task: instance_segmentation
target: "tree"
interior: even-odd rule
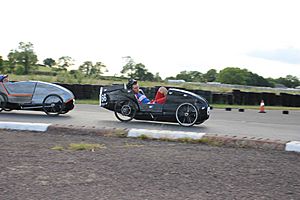
[[[82,72],[84,74],[86,75],[84,76],[89,76],[90,74],[91,69],[93,65],[91,61],[86,61],[81,65],[80,65],[78,70]]]
[[[29,42],[29,43],[20,42],[19,45],[18,49],[14,50],[11,50],[11,51],[8,55],[9,62],[12,64],[12,68],[13,68],[17,65],[15,64],[21,64],[24,68],[24,74],[28,74],[30,72],[31,68],[35,66],[38,60],[36,55],[33,50],[33,44]]]
[[[257,74],[250,72],[249,71],[249,76],[246,80],[247,85],[258,86],[272,87],[274,85],[271,83],[266,79],[261,76],[260,76]]]
[[[234,67],[228,67],[220,71],[218,75],[217,80],[218,81],[222,83],[229,84],[234,84],[247,85],[248,71],[245,69],[242,70],[242,69]]]
[[[285,78],[281,77],[275,80],[276,83],[282,84],[286,86],[287,87],[292,88],[296,87],[300,85],[300,81],[299,80],[296,76],[289,75],[288,74]]]
[[[153,81],[154,79],[154,75],[146,69],[145,65],[141,63],[135,64],[134,60],[129,56],[125,58],[127,59],[127,63],[124,65],[122,70],[121,73],[128,76],[130,78],[134,78],[140,80],[149,81]]]
[[[189,82],[193,81],[192,80],[192,78],[189,72],[187,71],[181,71],[180,73],[176,75],[176,79],[183,80]]]
[[[204,81],[203,74],[201,72],[195,71],[181,71],[180,73],[176,75],[176,79],[188,81],[186,82],[202,82]]]
[[[243,85],[262,86],[272,86],[272,84],[266,79],[254,73],[250,72],[246,69],[242,69],[233,67],[228,67],[220,71],[217,77],[217,81],[222,82],[220,83],[235,84]]]
[[[94,66],[93,64],[90,72],[91,77],[93,74],[94,76],[98,76],[103,74],[102,69],[105,69],[105,72],[109,71],[107,70],[105,65],[101,62],[96,62]]]
[[[0,72],[3,72],[4,70],[4,62],[2,57],[0,54]]]
[[[56,61],[54,59],[50,58],[47,58],[43,60],[44,65],[51,67],[55,66],[56,65]]]
[[[166,76],[165,81],[171,80],[175,80],[176,78],[177,77],[170,76],[168,77],[167,78]]]
[[[133,74],[132,74],[136,79],[140,80],[149,81],[153,81],[154,79],[154,75],[146,69],[145,65],[141,63],[139,63],[134,66],[134,70],[135,70]]]
[[[58,60],[58,67],[59,69],[67,71],[67,68],[71,67],[71,66],[75,64],[73,63],[74,61],[71,57],[67,56],[62,56],[64,57],[60,57]]]
[[[217,77],[217,71],[215,69],[211,69],[207,71],[208,72],[204,74],[203,77],[204,78],[206,82],[212,82],[216,81]]]
[[[102,74],[103,74],[102,68],[103,70],[104,68],[107,72],[106,67],[102,62],[96,62],[95,66],[91,61],[86,61],[81,65],[79,67],[79,71],[80,71],[86,75],[84,76],[98,76]]]
[[[77,83],[82,83],[82,80],[84,76],[80,70],[70,70],[69,74],[75,78],[72,79],[76,80]]]
[[[162,79],[159,74],[158,72],[154,75],[154,79],[157,83],[158,82],[162,81]]]
[[[135,64],[133,59],[129,56],[123,58],[127,60],[125,65],[123,67],[121,71],[121,74],[127,75],[130,78],[134,78],[135,68]]]

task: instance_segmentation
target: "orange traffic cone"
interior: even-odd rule
[[[259,113],[266,113],[264,107],[264,101],[262,99],[260,105],[260,109]]]

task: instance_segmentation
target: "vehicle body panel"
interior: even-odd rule
[[[72,92],[61,86],[50,83],[42,82],[37,82],[37,84],[32,100],[32,104],[37,104],[42,102],[47,95],[52,94],[56,94],[60,96],[63,100],[65,102],[70,101],[68,100],[74,99],[74,96]]]
[[[177,107],[184,103],[189,103],[196,107],[199,114],[197,119],[196,124],[200,124],[201,123],[209,118],[209,105],[207,101],[202,97],[189,91],[181,90],[173,88],[169,88],[166,102],[163,104],[139,104],[133,93],[133,90],[127,89],[125,85],[115,85],[110,87],[102,87],[100,90],[99,101],[99,105],[109,110],[114,111],[114,106],[117,101],[125,100],[127,99],[133,101],[137,107],[137,111],[135,115],[134,119],[143,120],[149,120],[171,122],[178,122],[175,115]]]
[[[10,82],[0,83],[0,93],[4,94],[7,98],[7,103],[6,107],[9,109],[14,109],[19,110],[23,109],[36,110],[43,110],[42,107],[44,99],[49,95],[57,95],[63,100],[64,106],[64,111],[65,113],[74,108],[74,96],[72,92],[61,86],[54,84],[45,82],[37,81],[20,81],[18,82]]]

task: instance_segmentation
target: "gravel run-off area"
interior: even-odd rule
[[[196,199],[276,199],[281,200],[300,199],[300,153],[287,152],[272,150],[261,150],[210,146],[202,144],[193,144],[124,138],[87,135],[77,135],[57,133],[47,133],[12,131],[0,130],[0,199],[4,200],[75,199],[120,199],[124,200],[147,199]],[[71,143],[98,144],[99,148],[88,150],[72,150],[68,148]],[[62,150],[51,149],[55,147]]]

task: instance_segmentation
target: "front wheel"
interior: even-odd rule
[[[59,95],[53,94],[49,94],[51,95],[46,96],[43,102],[43,109],[45,113],[49,116],[57,116],[62,113],[63,109],[64,109],[64,105],[63,100]]]
[[[6,107],[8,100],[7,96],[5,94],[1,93],[0,94],[0,112],[6,109],[5,107]]]
[[[132,120],[135,116],[137,110],[135,104],[130,100],[122,100],[124,101],[120,101],[116,102],[114,109],[114,112],[117,119],[123,122],[127,122]]]
[[[193,126],[196,122],[198,118],[198,112],[195,106],[190,103],[181,103],[176,110],[176,118],[178,123],[182,126],[189,127],[189,126]]]

